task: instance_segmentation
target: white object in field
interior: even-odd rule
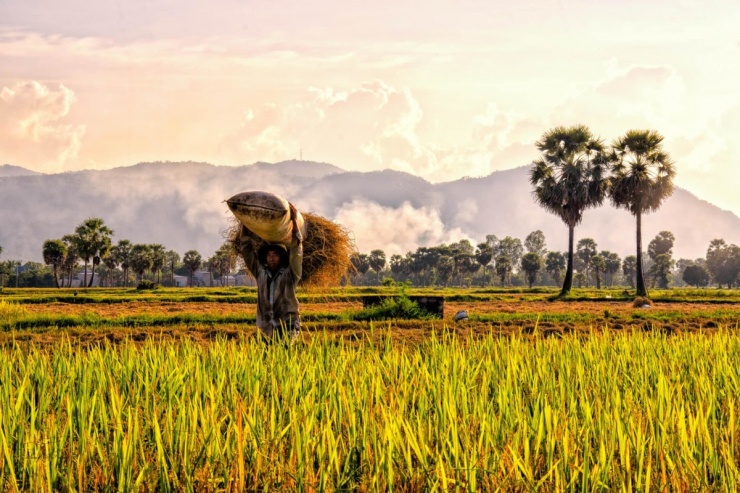
[[[454,321],[456,322],[469,319],[468,318],[468,312],[465,310],[461,310],[456,313],[454,317]]]
[[[268,243],[279,243],[289,246],[291,242],[293,231],[293,226],[290,216],[290,204],[286,199],[273,193],[262,191],[250,191],[237,194],[226,200],[227,205],[240,222],[243,225]],[[306,239],[306,226],[301,211],[296,211],[296,223],[301,233],[301,238]]]

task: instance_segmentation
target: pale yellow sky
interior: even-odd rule
[[[677,183],[700,197],[740,215],[739,181],[731,166],[740,161],[740,147],[733,145],[740,132],[740,34],[740,4],[733,1],[480,1],[238,0],[182,1],[0,0],[0,162],[46,172],[108,168],[158,160],[191,160],[231,165],[299,158],[328,162],[349,170],[399,169],[438,182],[526,165],[537,155],[532,143],[551,126],[584,123],[609,142],[631,128],[654,128],[664,135],[666,148],[678,165]]]

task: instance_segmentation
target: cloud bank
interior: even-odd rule
[[[32,163],[36,170],[47,172],[61,171],[65,165],[77,157],[86,126],[65,123],[65,119],[69,113],[75,98],[73,91],[60,84],[57,89],[52,89],[36,81],[19,82],[11,87],[3,87],[0,91],[0,137],[2,145],[2,159],[9,163]]]

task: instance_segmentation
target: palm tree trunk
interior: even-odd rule
[[[641,212],[638,211],[636,215],[636,237],[637,253],[636,278],[637,290],[636,295],[639,296],[647,297],[648,295],[643,273],[642,251],[641,230]]]
[[[55,264],[53,270],[54,275],[55,283],[57,289],[61,288],[60,287],[59,282],[58,268]],[[1,283],[0,285],[1,287]]]
[[[90,280],[87,286],[88,288],[92,286],[94,278],[95,272],[95,264],[93,261],[92,266],[92,272]]]
[[[573,272],[574,243],[574,226],[569,226],[569,243],[568,252],[567,267],[565,279],[562,289],[559,296],[567,296],[572,288]]]

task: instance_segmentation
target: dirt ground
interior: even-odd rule
[[[522,334],[528,337],[557,337],[573,332],[587,334],[595,330],[631,331],[658,330],[668,333],[703,331],[710,333],[721,328],[740,329],[740,305],[729,303],[657,303],[650,308],[635,308],[629,302],[583,301],[574,302],[552,301],[527,301],[513,300],[461,302],[445,302],[445,317],[440,320],[397,320],[372,322],[340,321],[321,322],[305,321],[300,343],[305,344],[316,338],[326,338],[353,344],[363,340],[380,340],[390,335],[394,341],[414,344],[429,338],[432,332],[440,334],[453,332],[462,336],[480,336],[492,333],[503,336]],[[65,341],[83,346],[130,341],[135,343],[188,340],[206,343],[219,338],[238,340],[257,337],[256,328],[250,324],[219,323],[215,324],[196,323],[160,327],[106,328],[33,329],[0,333],[0,345],[8,347],[16,344],[50,346]],[[95,314],[109,319],[137,315],[171,315],[183,313],[221,315],[254,313],[254,304],[171,302],[134,302],[112,304],[75,304],[55,303],[40,305],[24,305],[30,314],[65,315]],[[358,302],[302,303],[302,312],[309,320],[312,314],[337,314],[360,310],[363,306]],[[466,310],[471,318],[456,323],[452,318],[459,310]]]

